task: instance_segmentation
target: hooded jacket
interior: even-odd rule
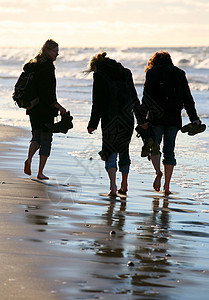
[[[181,113],[182,109],[185,108],[191,122],[199,119],[196,112],[194,100],[191,93],[186,77],[185,72],[172,64],[162,64],[160,65],[156,65],[147,71],[143,94],[142,102],[142,106],[147,108],[149,114],[148,120],[154,125],[160,125],[175,126],[181,128],[182,124]],[[162,113],[158,115],[156,112],[157,107]]]
[[[97,128],[101,118],[101,126],[103,130],[109,126],[114,126],[114,122],[122,128],[127,131],[132,135],[134,124],[133,110],[136,115],[140,117],[140,103],[134,85],[131,72],[129,69],[123,67],[122,64],[106,57],[102,62],[97,63],[96,70],[93,76],[92,107],[90,120],[87,128]]]

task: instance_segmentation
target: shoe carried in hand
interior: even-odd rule
[[[50,124],[50,123],[45,124],[46,127],[52,130],[53,133],[62,133],[66,134],[67,133],[69,129],[73,128],[73,124],[72,122],[73,118],[70,114],[70,110],[63,115],[61,117],[61,121],[58,122],[54,124]]]
[[[185,125],[181,128],[181,132],[184,133],[188,132],[188,135],[192,136],[205,131],[206,129],[206,125],[204,124],[199,124],[199,125],[195,123],[190,123]]]

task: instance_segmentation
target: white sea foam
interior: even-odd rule
[[[71,103],[70,100],[82,100],[86,101],[90,104],[91,100],[92,80],[92,74],[84,76],[83,72],[86,68],[90,58],[101,49],[91,48],[60,48],[60,54],[57,60],[56,65],[57,86],[58,98],[69,100],[69,108],[75,111],[77,108],[81,113],[85,105],[79,105],[79,103]],[[209,117],[209,74],[208,70],[209,66],[208,48],[202,47],[200,48],[170,48],[164,49],[170,52],[174,62],[177,66],[181,67],[186,71],[190,86],[195,99],[199,114],[205,117]],[[38,49],[26,48],[0,48],[0,62],[1,66],[0,75],[0,80],[1,94],[4,98],[0,105],[1,116],[2,114],[2,105],[9,104],[14,105],[11,98],[11,94],[15,83],[25,61],[34,56],[38,51]],[[110,57],[122,62],[124,66],[129,67],[132,71],[134,80],[139,97],[142,95],[144,79],[145,79],[144,67],[153,52],[161,49],[149,48],[107,48],[105,49]],[[7,122],[6,117],[3,122]]]
[[[57,92],[58,98],[61,103],[74,114],[79,115],[80,122],[86,122],[90,113],[92,85],[92,73],[85,77],[82,71],[86,69],[89,59],[100,49],[92,48],[60,48],[60,54],[56,62]],[[36,54],[39,49],[27,48],[0,48],[0,62],[1,66],[0,75],[0,94],[1,98],[0,109],[0,123],[13,124],[21,124],[23,118],[27,120],[23,111],[20,114],[11,97],[16,80],[22,69],[23,63]],[[195,99],[198,112],[201,117],[209,117],[209,73],[207,68],[208,64],[208,47],[202,47],[200,48],[170,48],[164,49],[170,52],[174,62],[176,65],[185,69],[193,95]],[[140,99],[143,91],[143,85],[145,77],[144,68],[149,58],[153,52],[161,49],[149,48],[108,48],[104,49],[110,57],[122,62],[124,66],[128,67],[132,70],[134,81]],[[10,109],[13,112],[11,117]]]

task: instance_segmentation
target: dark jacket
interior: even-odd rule
[[[103,145],[102,149],[107,158],[112,152],[123,152],[128,151],[129,144],[133,133],[134,125],[134,119],[133,110],[137,115],[141,115],[137,112],[140,110],[140,104],[134,85],[131,72],[129,69],[125,68],[119,63],[114,60],[106,58],[103,61],[97,64],[96,72],[94,73],[93,90],[93,95],[91,115],[88,128],[97,128],[100,120],[101,122]]]
[[[52,59],[48,59],[41,63],[28,63],[23,67],[24,71],[35,71],[35,79],[38,92],[39,102],[35,107],[25,112],[30,116],[31,124],[33,129],[45,129],[44,124],[47,123],[54,123],[54,117],[58,115],[58,110],[53,106],[57,102],[56,93],[56,87],[55,68]]]
[[[93,86],[93,94],[91,115],[89,123],[87,128],[97,128],[101,118],[101,124],[102,130],[115,119],[115,121],[124,120],[124,122],[121,122],[121,126],[126,127],[130,125],[133,129],[134,123],[133,111],[140,119],[140,103],[135,89],[131,72],[129,69],[125,68],[119,63],[114,60],[106,58],[105,60],[97,64],[97,69],[93,76],[94,77]],[[121,89],[121,92],[116,95],[117,91],[120,87],[120,82],[124,89],[125,90]],[[123,98],[122,91],[126,94]]]
[[[181,113],[182,109],[185,108],[191,122],[199,119],[196,112],[195,105],[186,77],[185,72],[172,64],[164,64],[160,65],[156,65],[147,71],[146,76],[142,101],[142,106],[147,108],[148,112],[149,112],[148,119],[153,125],[162,125],[175,126],[181,128],[182,124]]]

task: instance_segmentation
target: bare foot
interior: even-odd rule
[[[121,187],[118,191],[119,194],[126,195],[128,190],[127,189],[123,189]]]
[[[24,173],[28,175],[31,175],[31,163],[29,159],[28,158],[25,162],[24,167]]]
[[[161,180],[162,176],[163,175],[161,171],[160,170],[157,174],[153,183],[153,187],[155,190],[156,191],[160,191],[161,184]]]
[[[43,174],[38,174],[37,177],[37,179],[43,180],[47,180],[50,178],[48,177]]]
[[[118,197],[117,196],[116,192],[114,192],[110,190],[108,194],[108,196],[116,198],[114,197]]]
[[[171,195],[171,193],[169,189],[165,189],[165,187],[163,191],[164,196],[168,196],[170,193]]]
[[[110,190],[108,194],[109,195],[114,196],[115,195],[116,197],[117,193],[117,188],[116,184],[112,184],[110,181]]]
[[[115,197],[117,196],[117,186],[111,187],[110,185],[110,190],[108,194],[108,196]]]

